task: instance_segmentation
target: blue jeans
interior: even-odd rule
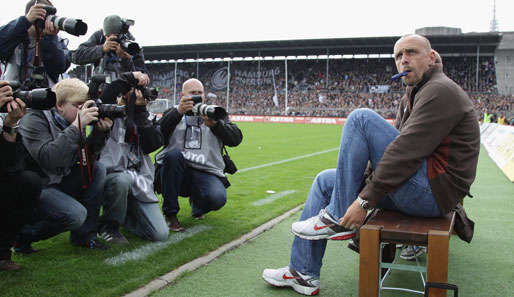
[[[200,170],[195,169],[187,165],[181,151],[177,150],[170,150],[165,154],[161,171],[161,179],[163,202],[162,210],[165,215],[176,214],[180,209],[177,196],[190,197],[192,201],[192,214],[197,215],[204,214],[214,210],[218,210],[224,206],[226,202],[226,189],[219,177]]]
[[[97,230],[101,201],[103,193],[106,171],[105,166],[99,162],[94,162],[93,181],[87,189],[82,189],[82,180],[79,165],[75,166],[67,176],[63,177],[60,184],[51,186],[43,189],[40,197],[33,214],[35,223],[30,225],[25,225],[21,231],[19,236],[21,241],[26,242],[32,242],[47,239],[63,232],[70,231],[70,242],[74,245],[83,245],[97,237]]]
[[[399,131],[372,110],[366,109],[358,109],[351,113],[344,125],[339,154],[337,168],[323,171],[315,179],[311,188],[300,219],[305,220],[318,214],[321,209],[325,209],[337,219],[342,218],[348,208],[357,197],[363,179],[363,175],[369,160],[374,170],[381,159],[387,146],[399,135]],[[427,176],[426,159],[419,170],[400,186],[396,191],[389,193],[381,199],[377,207],[400,211],[411,215],[432,217],[439,216],[440,212],[432,193]],[[305,240],[295,236],[291,251],[290,267],[301,273],[319,278],[322,261],[326,245],[326,240]]]
[[[100,223],[114,222],[116,225],[125,227],[131,232],[136,235],[154,241],[162,241],[167,239],[169,231],[163,216],[160,210],[158,202],[143,202],[138,200],[130,194],[130,187],[132,182],[132,178],[127,172],[113,172],[106,175],[105,190],[102,204],[103,206],[103,214],[100,218]]]

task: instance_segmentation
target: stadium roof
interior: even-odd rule
[[[144,50],[146,60],[176,60],[217,58],[256,57],[301,56],[342,55],[362,55],[391,54],[394,44],[401,36],[393,36],[389,37],[374,37],[350,38],[293,40],[240,42],[156,46],[146,46]],[[493,55],[502,38],[502,34],[497,32],[489,33],[475,33],[452,35],[436,35],[428,36],[434,49],[444,56],[452,55],[457,56],[476,56],[478,52],[482,55]]]

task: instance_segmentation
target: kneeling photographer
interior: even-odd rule
[[[156,179],[156,191],[162,191],[163,199],[163,212],[166,218],[169,229],[176,232],[185,231],[176,217],[179,210],[178,196],[189,197],[192,209],[192,216],[197,219],[203,219],[205,214],[211,211],[220,209],[226,202],[226,188],[230,185],[224,173],[225,166],[221,151],[225,145],[233,147],[241,143],[243,136],[237,125],[231,122],[225,110],[220,107],[202,104],[204,100],[204,87],[198,79],[189,79],[183,83],[180,102],[178,106],[166,111],[159,122],[166,146],[156,157],[158,167]],[[200,102],[195,102],[198,98]]]
[[[67,41],[58,36],[59,28],[57,28],[51,20],[47,19],[47,7],[53,8],[49,1],[41,0],[36,4],[36,0],[32,0],[27,3],[25,11],[26,16],[21,16],[0,28],[0,60],[7,62],[5,69],[2,69],[2,79],[19,82],[22,90],[29,90],[34,88],[51,87],[58,81],[61,74],[66,72],[72,62],[68,56]]]
[[[128,72],[121,75],[119,79],[105,85],[101,95],[102,104],[115,104],[117,96],[122,94],[117,103],[127,108],[126,116],[114,119],[113,129],[106,143],[100,154],[100,162],[106,165],[107,175],[103,200],[103,214],[100,219],[98,236],[109,243],[118,244],[125,244],[129,241],[119,232],[119,227],[123,226],[135,235],[154,241],[162,241],[167,239],[169,231],[163,216],[160,211],[158,199],[153,190],[154,174],[154,166],[149,154],[162,146],[164,142],[160,131],[155,123],[154,116],[147,111],[147,102],[156,98],[144,87],[150,82],[147,75],[140,72]]]
[[[6,118],[1,118],[0,124],[1,128],[0,143],[0,190],[2,193],[0,200],[0,271],[20,270],[21,266],[11,260],[11,248],[16,237],[23,225],[27,223],[32,213],[41,192],[42,187],[40,178],[36,173],[25,170],[25,164],[23,159],[24,151],[20,136],[18,132],[18,120],[23,117],[26,112],[26,106],[24,102],[18,98],[14,97],[12,89],[7,81],[0,81],[0,109],[5,108],[7,112]]]
[[[49,238],[63,232],[70,231],[70,241],[73,245],[93,249],[105,250],[110,247],[97,240],[97,229],[106,173],[104,165],[99,162],[94,162],[95,157],[104,145],[113,122],[108,118],[98,118],[98,109],[89,98],[87,85],[78,79],[71,78],[60,81],[52,88],[56,96],[56,106],[50,110],[29,110],[20,122],[20,131],[24,145],[32,158],[34,170],[38,171],[42,177],[44,187],[34,212],[34,222],[23,227],[14,245],[21,253],[30,253],[34,251],[30,243]],[[94,121],[97,123],[86,138],[86,126]]]

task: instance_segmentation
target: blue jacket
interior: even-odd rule
[[[6,63],[2,69],[2,79],[13,80],[19,80],[22,86],[26,83],[31,74],[32,61],[33,49],[27,48],[30,42],[27,30],[32,25],[25,16],[22,16],[0,27],[0,60]],[[43,63],[46,74],[54,83],[58,81],[59,76],[67,70],[71,64],[71,60],[69,56],[69,51],[66,45],[66,40],[60,38],[56,35],[43,35],[41,42],[43,57]]]

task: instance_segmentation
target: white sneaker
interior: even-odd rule
[[[336,240],[346,240],[355,237],[355,230],[347,229],[342,226],[333,218],[331,214],[322,209],[317,216],[312,217],[304,221],[296,222],[292,224],[292,232],[297,236],[304,239],[311,240],[329,239]]]
[[[291,287],[297,292],[304,295],[315,295],[319,293],[319,280],[315,278],[297,272],[293,269],[287,266],[279,269],[265,269],[262,275],[263,279],[268,283],[273,286],[280,287]]]

